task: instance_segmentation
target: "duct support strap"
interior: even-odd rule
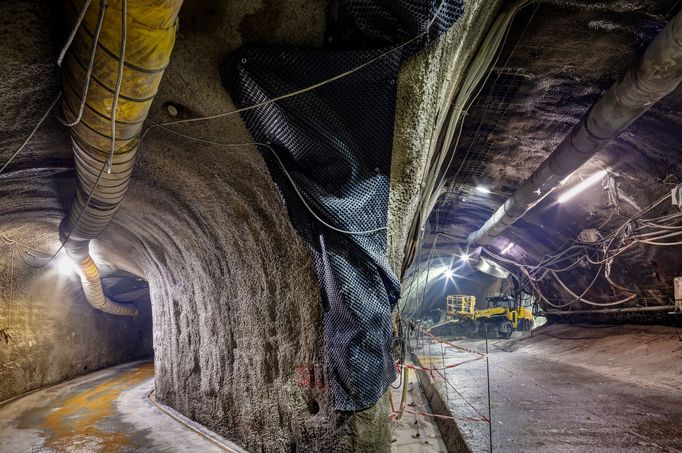
[[[67,254],[78,265],[86,298],[93,307],[114,315],[135,316],[136,310],[132,307],[115,303],[104,297],[97,267],[89,255],[89,242],[100,234],[113,219],[128,188],[143,125],[171,55],[178,23],[178,13],[183,0],[129,0],[123,12],[123,2],[119,0],[106,5],[100,0],[100,8],[89,7],[65,58],[63,68],[63,116],[69,124],[75,123],[70,129],[78,180],[77,190],[69,213],[60,226],[60,236]],[[111,172],[104,171],[112,148],[111,121],[119,69],[124,13],[126,18],[125,51],[120,90],[116,111],[115,134]],[[84,6],[86,0],[67,0],[67,13],[73,25]],[[86,83],[89,83],[84,100],[81,92]],[[88,82],[88,70],[91,66],[92,74]]]

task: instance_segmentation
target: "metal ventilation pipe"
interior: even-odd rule
[[[178,24],[178,13],[183,0],[142,0],[94,1],[99,7],[90,7],[90,0],[66,1],[69,16],[74,25],[83,13],[82,22],[65,57],[63,67],[63,116],[70,129],[78,181],[77,190],[68,215],[60,225],[60,236],[67,254],[77,264],[86,298],[93,307],[113,315],[134,316],[137,312],[133,307],[113,302],[104,296],[98,268],[89,255],[89,242],[100,234],[113,219],[128,188],[143,125],[170,57]],[[112,152],[111,171],[104,169]],[[116,106],[112,130],[112,104]]]
[[[489,218],[481,228],[470,235],[467,241],[473,245],[486,245],[524,215],[558,186],[562,180],[581,166],[610,141],[616,137],[660,99],[674,90],[682,79],[682,13],[678,13],[652,42],[630,68],[591,108],[551,154],[499,209]]]

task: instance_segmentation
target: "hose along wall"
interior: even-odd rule
[[[70,129],[78,181],[76,193],[69,213],[60,224],[60,234],[67,255],[77,263],[86,299],[93,307],[114,315],[135,316],[135,308],[113,302],[104,296],[97,266],[89,255],[89,242],[100,234],[113,219],[128,188],[143,125],[171,54],[178,22],[177,16],[183,0],[120,0],[107,2],[103,0],[67,0],[67,14],[72,25],[77,26],[77,20],[85,8],[85,14],[65,57],[63,67],[63,117]],[[112,105],[116,105],[114,118],[112,122]],[[107,164],[112,154],[110,172]]]

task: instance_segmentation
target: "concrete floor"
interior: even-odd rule
[[[392,441],[391,446],[391,453],[443,453],[447,451],[439,430],[432,418],[405,412],[400,419],[391,422]],[[408,389],[406,408],[414,412],[424,412],[429,413],[430,409],[425,397],[420,388],[416,373],[409,373],[407,385]],[[400,405],[402,390],[400,379],[397,379],[391,390],[394,405],[397,409]]]
[[[170,409],[151,401],[148,396],[153,389],[153,364],[149,362],[134,362],[93,373],[20,397],[0,407],[0,453],[33,452],[123,452],[134,451],[167,452],[206,452],[243,451],[238,447],[192,423]]]
[[[153,396],[153,364],[149,362],[134,362],[89,374],[21,397],[0,406],[0,453],[33,452],[112,452],[138,451],[165,452],[204,452],[245,451],[156,401]],[[446,449],[437,427],[431,419],[407,413],[401,419],[391,422],[392,441],[390,450],[394,453],[443,453]],[[408,381],[408,409],[428,411],[428,406],[413,372]],[[399,405],[401,387],[393,391],[394,402]]]
[[[509,341],[490,340],[490,376],[492,403],[493,451],[501,452],[682,452],[682,344],[672,328],[623,326],[602,328],[571,326],[547,326],[533,332],[533,337],[516,337]],[[243,451],[239,447],[193,423],[165,406],[160,408],[148,396],[153,389],[153,365],[148,362],[136,362],[97,372],[32,393],[0,406],[0,452],[181,451]],[[475,419],[487,415],[486,361],[478,360],[441,372],[434,372],[430,378],[436,390],[454,417],[465,442],[473,452],[489,452],[488,424]],[[447,437],[443,439],[435,423],[428,417],[406,413],[401,420],[392,422],[392,453],[432,453],[446,451]],[[420,365],[438,367],[471,359],[474,355],[436,341],[423,341],[418,345],[412,343]],[[408,383],[408,409],[417,412],[432,412],[413,374]],[[482,339],[451,340],[454,345],[484,351],[485,343]],[[400,390],[393,390],[394,403],[399,404]]]
[[[680,452],[682,447],[682,375],[678,369],[682,360],[682,344],[671,327],[645,327],[625,326],[604,328],[565,326],[548,326],[533,333],[533,338],[514,338],[510,341],[490,340],[489,345],[490,376],[492,408],[493,452]],[[433,375],[432,381],[438,393],[454,415],[466,443],[473,452],[489,452],[488,424],[464,419],[487,414],[486,360],[479,360]],[[437,342],[427,342],[415,351],[422,365],[436,367],[465,360],[474,356]],[[484,352],[485,340],[453,340],[456,344]]]

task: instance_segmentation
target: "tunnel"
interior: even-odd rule
[[[682,2],[675,0],[17,0],[0,3],[3,69],[0,84],[0,452],[646,452],[682,451],[682,88]]]

